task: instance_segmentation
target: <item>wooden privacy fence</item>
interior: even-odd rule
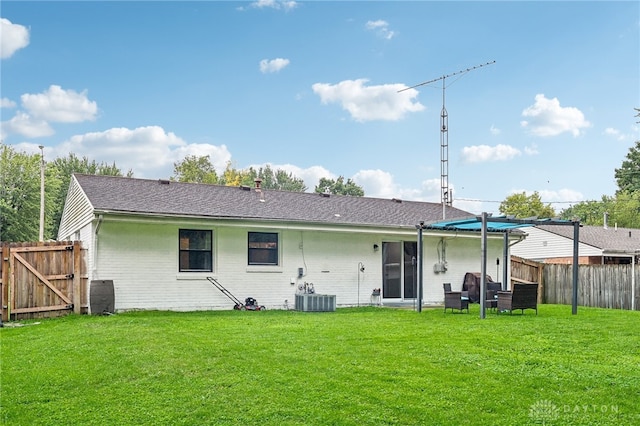
[[[578,304],[585,306],[631,310],[632,306],[632,284],[633,280],[632,273],[635,268],[635,309],[640,310],[640,266],[624,265],[578,265]],[[545,264],[543,271],[545,287],[545,303],[560,304],[572,304],[572,288],[573,266],[565,264]]]
[[[544,299],[544,289],[543,270],[544,264],[515,256],[511,256],[511,282],[524,283],[538,283],[538,303],[543,303]]]
[[[631,310],[632,306],[632,297],[635,297],[635,309],[640,311],[640,265],[636,265],[634,269],[632,265],[578,265],[578,305],[596,307]],[[547,264],[511,256],[511,282],[538,282],[540,287],[538,293],[539,303],[560,304],[572,305],[573,283],[573,264]],[[635,282],[635,295],[632,290],[632,286]],[[635,281],[631,277],[635,269]]]
[[[0,295],[3,321],[33,318],[55,317],[71,313],[85,313],[87,309],[87,300],[86,269],[81,242],[6,243],[0,245],[2,256],[0,260]]]

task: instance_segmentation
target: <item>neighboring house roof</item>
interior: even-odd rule
[[[614,253],[619,252],[631,252],[640,250],[640,229],[626,228],[616,228],[597,226],[581,226],[579,230],[579,242],[600,249],[604,252]],[[536,228],[573,240],[573,227],[569,226],[556,226],[538,225]]]
[[[268,220],[378,226],[413,227],[421,221],[427,222],[442,219],[442,204],[435,203],[364,197],[319,194],[315,193],[295,192],[239,187],[119,177],[75,174],[74,176],[95,212],[106,212],[157,215]],[[445,215],[449,218],[471,217],[471,213],[447,206]]]

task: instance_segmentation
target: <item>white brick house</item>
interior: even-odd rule
[[[114,280],[116,311],[139,309],[180,310],[230,309],[232,302],[206,280],[212,276],[239,298],[253,297],[270,309],[284,308],[286,300],[291,307],[300,284],[313,283],[316,293],[336,295],[337,306],[368,305],[374,288],[382,288],[382,303],[415,303],[415,268],[411,260],[416,254],[418,222],[433,223],[442,218],[442,204],[433,203],[270,190],[91,175],[73,175],[60,224],[58,240],[81,240],[87,252],[88,280]],[[443,301],[442,282],[449,282],[459,291],[466,272],[480,271],[480,232],[426,229],[423,234],[424,304],[435,304]],[[488,259],[501,258],[503,251],[503,233],[489,232],[487,250]],[[447,206],[446,219],[467,218],[473,214]]]

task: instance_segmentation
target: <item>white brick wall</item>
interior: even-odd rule
[[[154,223],[116,219],[106,216],[98,233],[97,265],[98,279],[114,279],[116,310],[147,309],[196,310],[217,309],[231,309],[234,303],[208,282],[206,276],[213,276],[242,302],[247,297],[253,297],[270,309],[283,307],[285,299],[292,307],[297,286],[305,282],[313,283],[317,294],[335,294],[338,306],[369,303],[372,288],[382,288],[382,241],[415,241],[416,236],[411,234],[397,235],[387,234],[309,231],[232,225],[228,226],[211,221],[193,221],[189,224],[181,224],[174,220],[159,220]],[[440,237],[424,235],[424,300],[428,303],[437,303],[443,300],[442,282],[451,282],[454,288],[460,288],[465,272],[480,272],[480,240],[478,236],[447,239],[447,259],[449,270],[445,273],[435,274],[432,266],[438,261],[437,246]],[[178,273],[178,230],[180,229],[209,229],[213,231],[214,257],[214,271],[210,273]],[[279,232],[281,256],[277,267],[247,265],[247,231]],[[495,259],[502,256],[502,234],[488,241],[488,273],[495,279]],[[365,264],[365,272],[361,274],[358,293],[358,262]],[[304,277],[298,278],[298,268],[304,268]],[[373,251],[373,243],[380,245],[380,250]]]

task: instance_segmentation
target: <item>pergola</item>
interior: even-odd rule
[[[580,222],[567,220],[527,218],[521,219],[505,216],[494,217],[484,211],[482,215],[464,219],[437,222],[429,224],[422,222],[416,226],[418,233],[418,295],[419,303],[417,303],[418,311],[421,312],[423,289],[423,260],[422,233],[424,229],[463,231],[481,231],[481,270],[480,295],[486,295],[487,252],[487,232],[500,232],[504,234],[503,255],[503,275],[506,279],[509,257],[509,232],[514,229],[528,226],[545,225],[573,226],[574,231],[573,240],[572,314],[577,314],[578,283],[578,255]],[[486,315],[486,297],[480,296],[480,318],[484,319]],[[506,289],[506,280],[503,280],[503,289]]]

